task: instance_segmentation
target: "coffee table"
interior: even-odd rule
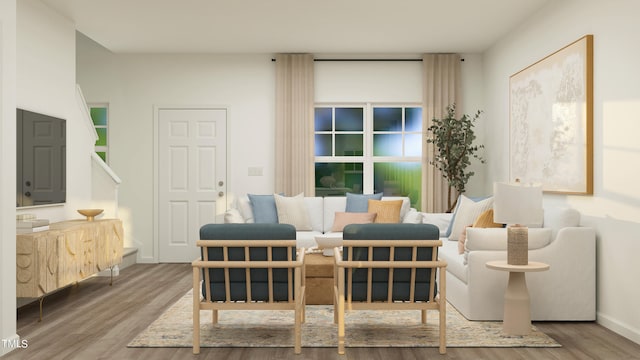
[[[325,256],[320,253],[305,254],[306,290],[305,294],[306,300],[306,304],[311,305],[333,305],[334,267],[334,256]]]
[[[537,272],[549,270],[550,265],[539,262],[530,262],[526,265],[511,265],[504,261],[488,261],[486,266],[491,269],[509,272],[508,284],[505,293],[504,300],[504,313],[503,330],[506,335],[528,335],[531,331],[531,321],[530,298],[526,284],[525,275],[526,272]]]

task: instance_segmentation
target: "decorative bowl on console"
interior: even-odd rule
[[[96,216],[100,214],[105,210],[102,209],[81,209],[77,210],[81,215],[86,216],[86,220],[89,221],[93,221],[95,217]]]
[[[335,247],[341,247],[343,241],[341,233],[340,235],[329,235],[315,236],[315,240],[318,245],[318,249],[323,251],[324,256],[334,256],[334,251],[333,251]]]

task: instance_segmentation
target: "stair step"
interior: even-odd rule
[[[120,269],[122,269],[132,265],[136,263],[137,261],[137,255],[138,249],[134,247],[130,247],[128,248],[124,248],[123,253],[123,260],[121,264],[120,265]]]

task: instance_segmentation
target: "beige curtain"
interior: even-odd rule
[[[423,133],[427,134],[427,128],[432,124],[432,120],[436,117],[440,118],[446,114],[446,106],[456,103],[456,109],[461,109],[459,85],[460,81],[460,56],[456,54],[423,54]],[[447,204],[448,184],[439,170],[429,163],[435,151],[433,144],[427,144],[425,140],[423,148],[423,170],[422,183],[424,191],[422,193],[422,209],[426,212],[443,212],[447,210]],[[454,192],[453,196],[458,196]]]
[[[312,54],[277,54],[276,59],[276,126],[275,191],[291,196],[296,195],[302,192],[307,196],[315,196],[314,163],[314,63]]]

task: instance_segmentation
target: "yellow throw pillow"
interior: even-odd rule
[[[336,232],[342,232],[344,227],[349,224],[363,224],[370,223],[374,222],[376,215],[375,213],[363,213],[341,212],[336,212],[335,214],[333,226],[331,231]]]
[[[494,222],[493,219],[493,209],[488,209],[483,212],[477,217],[473,223],[472,227],[483,228],[496,228],[503,227],[503,224],[499,224]]]
[[[374,223],[400,223],[400,213],[403,201],[404,200],[368,200],[368,213],[377,213]]]

